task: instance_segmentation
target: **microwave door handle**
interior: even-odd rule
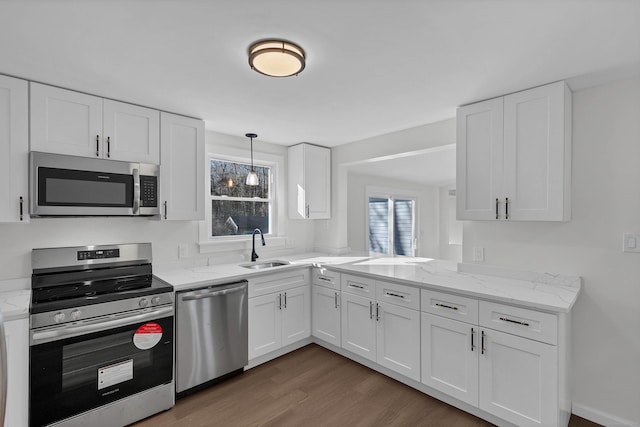
[[[135,215],[139,214],[140,202],[140,176],[139,169],[133,169],[134,190],[133,201],[133,214]]]

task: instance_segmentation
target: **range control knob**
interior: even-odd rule
[[[74,310],[70,313],[71,317],[72,320],[74,321],[78,320],[81,316],[82,312],[81,311],[76,309],[77,310]]]
[[[154,296],[153,298],[152,296],[151,303],[154,305],[156,305],[160,303],[160,297],[156,296]]]
[[[66,316],[65,315],[63,312],[59,312],[55,314],[53,318],[54,322],[59,323],[64,321]]]
[[[149,301],[145,298],[141,298],[139,302],[139,306],[143,308],[148,306],[149,305]]]

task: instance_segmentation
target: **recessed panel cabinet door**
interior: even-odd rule
[[[278,349],[282,346],[281,321],[281,303],[279,294],[269,294],[248,299],[248,322],[249,360]]]
[[[377,363],[416,381],[420,381],[420,311],[386,303],[378,303],[376,308],[377,330]]]
[[[343,348],[370,360],[376,361],[376,323],[374,315],[375,307],[375,303],[369,299],[343,292],[342,295],[342,333],[341,339]]]
[[[161,212],[162,219],[173,220],[203,220],[205,216],[204,211],[205,194],[204,189],[205,176],[204,167],[204,122],[200,120],[163,112],[161,118],[160,192]]]
[[[478,406],[478,357],[480,350],[478,346],[478,326],[426,313],[421,313],[422,380],[424,384],[474,406]]]
[[[0,76],[0,222],[28,222],[28,212],[28,90],[27,81],[5,76]]]
[[[500,198],[502,190],[503,142],[503,98],[496,98],[462,107],[457,109],[456,174],[457,190],[456,199],[458,220],[485,220],[496,219],[496,199]]]
[[[480,345],[481,349],[479,368],[480,372],[479,408],[519,426],[556,426],[558,422],[558,359],[557,347],[547,344],[488,329],[481,329]]]
[[[111,100],[105,99],[103,106],[104,118],[103,127],[104,131],[103,140],[104,147],[103,152],[103,157],[108,159],[155,164],[160,164],[160,112],[152,109]]]
[[[310,316],[310,285],[287,289],[281,295],[283,307],[282,312],[282,346],[288,345],[305,338],[309,337],[311,333]]]
[[[95,96],[31,82],[30,87],[30,146],[32,151],[36,151],[99,158],[103,156],[102,128],[103,112],[103,99]]]
[[[28,425],[29,376],[29,320],[25,318],[8,321],[4,324],[6,337],[7,357],[7,395],[5,421],[4,427],[24,426]]]
[[[316,337],[339,347],[341,344],[341,333],[340,292],[336,290],[321,286],[313,285],[312,288],[312,334]]]

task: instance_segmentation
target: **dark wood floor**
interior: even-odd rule
[[[210,426],[293,426],[297,427],[336,426],[445,426],[450,427],[487,426],[491,424],[455,408],[317,345],[312,344],[262,365],[224,382],[179,400],[172,409],[134,424],[135,427],[150,427],[179,426],[189,427]],[[594,427],[598,425],[574,416],[569,425],[573,427]]]

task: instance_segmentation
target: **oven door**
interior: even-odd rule
[[[173,379],[173,358],[174,320],[172,307],[165,307],[158,310],[131,315],[107,318],[100,322],[92,321],[86,324],[74,324],[64,328],[59,327],[32,331],[30,351],[30,426],[40,426],[59,421],[160,385],[170,383]]]

